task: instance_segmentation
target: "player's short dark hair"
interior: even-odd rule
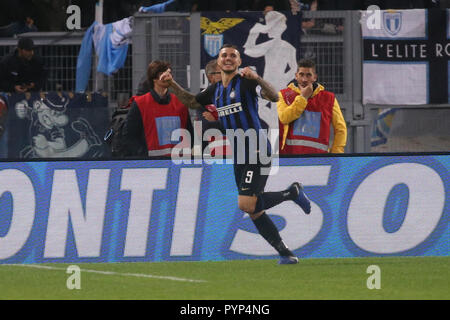
[[[297,62],[298,66],[297,70],[302,67],[303,68],[312,68],[315,72],[316,70],[316,65],[314,61],[310,59],[302,59]]]
[[[219,51],[223,49],[224,48],[232,48],[238,51],[239,53],[239,50],[237,46],[233,44],[223,44]]]
[[[170,63],[166,61],[165,61],[156,60],[151,62],[148,66],[147,71],[147,78],[149,86],[150,86],[153,90],[154,86],[153,80],[159,78],[160,74],[164,72],[171,67]]]

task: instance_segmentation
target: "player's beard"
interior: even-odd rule
[[[221,71],[228,75],[232,74],[237,72],[237,68],[236,68],[232,70],[225,70],[221,69]]]

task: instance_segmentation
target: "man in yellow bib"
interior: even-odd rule
[[[279,99],[277,106],[279,120],[280,140],[280,154],[288,154],[333,153],[343,153],[346,144],[347,136],[347,131],[346,124],[337,100],[332,92],[326,91],[323,86],[317,83],[316,67],[314,61],[307,59],[303,59],[298,62],[298,68],[295,76],[295,80],[290,83],[287,88],[283,89],[279,92]],[[329,145],[331,126],[334,128],[334,139],[330,149]]]

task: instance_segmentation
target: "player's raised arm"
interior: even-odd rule
[[[180,86],[173,78],[171,73],[171,69],[169,69],[160,75],[160,80],[165,81],[166,81],[170,84],[170,88],[171,90],[186,107],[193,109],[197,109],[201,107],[201,105],[196,101],[195,96]]]
[[[252,79],[256,80],[259,85],[260,85],[262,89],[261,94],[263,98],[268,100],[272,102],[278,102],[278,93],[272,85],[261,77],[254,71],[250,68],[249,67],[245,67],[245,68],[241,70],[241,76],[248,79]]]

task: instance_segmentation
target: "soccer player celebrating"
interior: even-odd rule
[[[217,106],[220,123],[227,132],[241,130],[247,132],[252,130],[257,131],[256,135],[245,135],[249,137],[256,137],[257,141],[234,141],[234,171],[235,179],[238,189],[238,203],[239,209],[249,214],[258,231],[263,237],[280,255],[279,264],[293,264],[298,263],[298,259],[286,245],[283,241],[276,226],[264,211],[285,201],[291,200],[298,204],[307,215],[311,210],[310,200],[305,196],[301,183],[295,182],[285,190],[277,192],[264,192],[270,166],[270,160],[265,163],[260,157],[263,152],[270,152],[270,144],[266,135],[261,135],[262,128],[257,109],[258,96],[273,102],[278,102],[278,93],[272,86],[249,67],[244,68],[239,72],[241,61],[240,54],[236,46],[225,43],[219,51],[217,62],[221,70],[221,81],[210,86],[195,96],[180,87],[173,79],[169,69],[161,75],[161,80],[169,82],[175,95],[187,106],[191,108],[199,108],[203,105],[213,104]],[[244,153],[244,157],[239,157],[239,153]],[[237,140],[238,135],[234,135],[234,140]]]

